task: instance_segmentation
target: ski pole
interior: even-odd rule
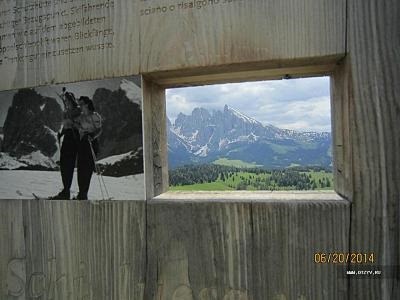
[[[104,179],[100,171],[100,167],[98,166],[97,161],[96,155],[93,148],[91,139],[88,136],[89,147],[90,145],[91,152],[95,167],[96,172],[98,176],[99,183],[101,192],[102,194],[103,200],[105,200],[102,186],[103,183],[105,193],[107,198],[107,200],[109,200],[111,199],[108,192]]]
[[[60,94],[56,92],[55,93],[62,101],[64,105],[64,108],[66,108],[65,95],[66,91],[66,87],[63,87],[62,89],[62,93]]]

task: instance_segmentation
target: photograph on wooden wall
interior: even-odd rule
[[[127,77],[21,89],[0,92],[0,199],[39,199],[62,200],[72,199],[77,200],[128,200],[143,199],[144,191],[142,124],[142,105],[141,82],[139,76]]]

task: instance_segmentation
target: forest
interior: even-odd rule
[[[204,164],[202,165],[189,165],[177,168],[169,171],[169,181],[171,190],[268,190],[272,191],[277,190],[310,190],[333,189],[333,175],[330,169],[324,167],[314,166],[301,166],[282,169],[276,169],[270,170],[259,168],[240,168],[236,167],[211,164]]]

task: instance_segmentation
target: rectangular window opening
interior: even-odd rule
[[[331,113],[330,78],[326,76],[304,78],[219,84],[191,87],[166,89],[167,128],[169,177],[169,191],[312,191],[333,191]]]

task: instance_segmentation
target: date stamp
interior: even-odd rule
[[[351,264],[356,265],[365,264],[376,264],[376,258],[375,253],[371,252],[372,253],[368,253],[354,252],[355,253],[335,252],[330,253],[328,252],[318,252],[313,254],[314,263],[319,264]]]

